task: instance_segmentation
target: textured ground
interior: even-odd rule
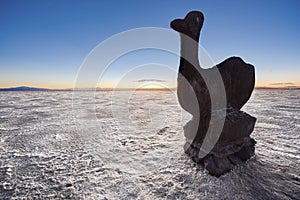
[[[257,124],[252,135],[257,142],[255,157],[227,174],[218,178],[208,175],[207,171],[193,163],[183,152],[184,137],[182,127],[190,116],[182,111],[178,105],[175,94],[171,92],[154,91],[120,92],[97,92],[94,99],[89,92],[78,92],[73,97],[71,92],[0,92],[0,199],[36,198],[105,199],[292,199],[300,198],[300,100],[300,91],[292,90],[255,90],[253,96],[243,109],[257,118]]]

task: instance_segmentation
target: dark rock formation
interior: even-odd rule
[[[171,28],[180,33],[181,45],[181,53],[179,70],[177,95],[182,108],[193,115],[193,119],[185,125],[184,130],[187,141],[185,146],[185,150],[195,162],[202,163],[209,172],[214,175],[219,176],[232,169],[233,166],[242,162],[250,158],[254,153],[255,141],[250,136],[257,119],[239,110],[248,101],[254,88],[255,78],[254,68],[251,64],[246,64],[241,58],[233,57],[227,59],[221,63],[209,69],[205,69],[201,68],[198,58],[198,46],[200,34],[204,19],[203,14],[197,11],[192,11],[183,19],[176,19],[171,22]],[[225,104],[217,103],[212,108],[212,95],[218,93],[220,86],[212,81],[217,78],[213,74],[217,71],[219,73],[225,92],[226,97],[223,97]],[[205,152],[205,157],[201,157],[200,153],[205,137],[207,142],[211,141],[214,145],[209,152]],[[224,122],[220,135],[210,131],[209,127],[217,125]],[[218,137],[216,143],[213,142],[212,135]]]

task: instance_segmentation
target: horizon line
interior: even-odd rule
[[[122,91],[131,90],[176,90],[177,88],[178,87],[166,88],[142,88],[126,87],[122,88],[114,87],[98,87],[92,88],[94,87],[75,88],[49,88],[37,87],[21,86],[18,86],[14,87],[8,87],[0,88],[0,91],[11,91],[15,89],[15,90],[22,91],[93,91],[91,90],[100,91],[110,91],[115,90],[119,91],[124,90]],[[300,86],[284,86],[280,87],[260,86],[255,86],[254,89],[300,89]]]

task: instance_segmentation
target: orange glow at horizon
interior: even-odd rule
[[[71,89],[75,87],[74,83],[46,83],[48,84],[42,83],[16,83],[10,83],[0,82],[0,88],[7,88],[24,86],[41,88],[56,89]],[[122,86],[115,84],[109,83],[111,84],[103,84],[96,86],[100,88],[110,89],[117,88],[124,89],[128,88],[153,89],[166,89],[175,88],[178,86],[176,85],[171,85],[173,86],[154,83],[150,83],[140,86]],[[291,82],[289,83],[288,81],[280,83],[280,82],[277,83],[273,81],[274,82],[269,82],[263,81],[265,82],[257,82],[255,83],[255,87],[263,87],[274,88],[295,87],[300,87],[300,82]],[[78,88],[95,88],[95,86],[82,86]]]
[[[169,88],[163,85],[157,84],[149,84],[145,85],[139,88],[144,89],[165,89]]]

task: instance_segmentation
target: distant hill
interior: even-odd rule
[[[0,88],[0,91],[46,91],[50,89],[44,88],[39,88],[31,87],[23,86],[19,86],[21,87],[6,88]]]
[[[288,86],[284,87],[255,87],[255,89],[264,89],[279,90],[300,90],[300,87],[294,86]]]

